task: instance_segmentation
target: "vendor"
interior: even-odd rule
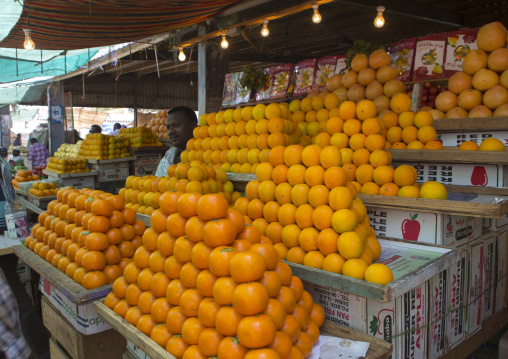
[[[36,166],[42,166],[46,164],[49,157],[49,153],[46,147],[38,142],[36,138],[32,138],[30,141],[31,145],[28,158],[32,161],[32,168]]]
[[[193,129],[197,126],[198,122],[196,114],[191,108],[184,106],[178,106],[180,107],[175,107],[168,111],[166,122],[166,126],[171,144],[171,148],[166,153],[159,164],[156,173],[156,177],[165,177],[167,174],[167,170],[170,165],[179,163],[181,154],[186,148],[187,141],[193,137]]]
[[[94,124],[93,124],[90,129],[89,133],[92,134],[98,133],[102,133],[102,129],[101,126]]]
[[[17,149],[13,149],[12,154],[13,158],[8,162],[11,164],[11,167],[18,166],[24,166],[24,161],[22,157],[20,155],[20,151]]]
[[[22,146],[21,138],[21,134],[19,133],[18,133],[15,140],[14,141],[13,145],[16,146]]]

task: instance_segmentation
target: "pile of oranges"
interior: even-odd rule
[[[156,117],[150,120],[147,126],[158,138],[168,138],[168,132],[166,126],[166,119],[168,110],[161,110],[156,113]]]
[[[189,163],[195,160],[208,164],[213,164],[227,172],[246,173],[255,173],[255,169],[259,163],[266,161],[271,148],[281,145],[285,146],[298,142],[298,138],[294,122],[290,120],[290,114],[287,103],[272,103],[267,106],[263,104],[259,104],[254,107],[250,106],[202,115],[199,120],[200,126],[196,127],[193,133],[194,137],[187,142],[187,150],[182,153],[181,158],[183,163]]]
[[[191,192],[203,194],[214,193],[221,193],[227,198],[230,203],[242,195],[233,191],[233,184],[227,180],[227,175],[223,170],[204,165],[192,164],[193,165],[179,163],[178,165],[171,165],[168,169],[168,177],[145,176],[143,177],[129,176],[126,180],[126,186],[119,191],[119,195],[125,199],[127,208],[131,208],[138,213],[150,215],[161,206],[160,199],[162,194],[167,191],[177,190],[183,192]]]
[[[19,188],[18,184],[22,182],[29,182],[39,180],[39,176],[35,175],[33,175],[32,171],[28,170],[18,170],[11,183],[15,189],[19,189]]]
[[[323,308],[314,302],[310,294],[306,292],[300,279],[292,275],[290,267],[283,262],[269,239],[259,233],[256,227],[245,223],[244,215],[229,207],[225,197],[219,194],[186,193],[178,191],[166,191],[161,198],[161,207],[151,215],[151,225],[142,236],[143,245],[136,250],[133,263],[127,265],[123,275],[113,283],[113,292],[106,297],[105,304],[177,358],[282,358],[307,358],[319,337],[319,327],[323,324],[325,317]]]
[[[122,197],[99,191],[87,189],[60,189],[57,194],[57,199],[49,203],[47,210],[39,215],[38,222],[32,229],[32,235],[25,240],[25,245],[75,281],[87,289],[95,288],[112,283],[123,274],[124,268],[132,261],[132,257],[136,249],[142,245],[142,236],[146,228],[143,222],[136,220],[136,213],[131,209],[124,207],[125,202]]]
[[[233,207],[253,220],[252,225],[271,240],[282,259],[292,262],[384,285],[393,279],[390,269],[382,264],[371,264],[380,256],[381,250],[375,231],[371,228],[365,207],[358,197],[355,185],[347,181],[348,173],[340,166],[341,158],[340,151],[334,146],[320,147],[316,145],[306,146],[292,145],[285,148],[281,146],[273,149],[270,155],[270,161],[259,165],[256,173],[258,180],[250,181],[246,188],[246,198],[239,198]],[[373,276],[367,275],[373,267],[378,273]]]

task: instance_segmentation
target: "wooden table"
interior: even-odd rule
[[[9,254],[14,253],[13,248],[13,246],[20,245],[23,239],[12,239],[5,235],[4,236],[0,236],[0,256]]]
[[[100,301],[95,301],[94,306],[98,314],[102,316],[108,323],[127,339],[131,341],[152,359],[175,359],[175,357],[167,352],[167,351],[152,340],[113,311],[107,307]],[[352,329],[339,326],[332,323],[325,323],[321,329],[322,334],[345,338],[356,341],[365,341],[370,343],[366,359],[386,359],[390,357],[392,353],[392,345],[389,343],[369,335],[361,333]]]
[[[23,245],[13,246],[14,253],[28,265],[59,290],[75,304],[81,304],[105,297],[112,289],[112,284],[89,290],[88,290],[70,278],[51,264],[37,255],[28,248]]]

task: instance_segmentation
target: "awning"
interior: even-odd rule
[[[188,0],[184,1],[152,0],[141,1],[137,0],[25,0],[23,11],[19,19],[6,38],[0,41],[0,47],[15,48],[20,48],[24,40],[24,34],[22,30],[27,27],[27,16],[33,39],[37,49],[52,50],[81,49],[115,44],[142,39],[173,30],[198,23],[225,10],[240,0]],[[1,0],[0,3],[6,2],[11,0]]]

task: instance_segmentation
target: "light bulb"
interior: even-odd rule
[[[178,48],[180,49],[180,51],[178,57],[180,61],[185,61],[186,57],[185,53],[183,51],[183,47]]]
[[[267,37],[269,34],[269,29],[267,28],[268,20],[264,19],[263,22],[263,26],[261,31],[261,35],[264,37]]]
[[[226,34],[222,34],[221,48],[222,47],[224,49],[228,48],[229,44],[226,38]]]
[[[319,4],[313,4],[312,7],[314,9],[314,13],[312,17],[312,21],[315,23],[317,23],[321,22],[322,17],[318,11]]]
[[[385,7],[383,6],[378,6],[377,9],[377,15],[374,21],[374,23],[375,27],[380,28],[384,26],[385,22],[385,20],[383,16],[383,11],[384,13]]]
[[[35,49],[35,44],[31,38],[31,30],[29,29],[23,29],[23,30],[25,34],[25,40],[23,44],[24,48],[27,50],[31,51]]]

